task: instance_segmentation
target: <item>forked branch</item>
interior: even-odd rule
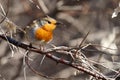
[[[50,58],[51,59],[56,62],[67,65],[76,69],[80,71],[84,71],[83,72],[88,74],[96,78],[97,79],[108,80],[112,80],[108,78],[101,73],[97,71],[92,70],[92,68],[87,68],[81,65],[80,66],[80,62],[79,64],[73,61],[73,62],[60,58],[52,54],[53,52],[57,52],[64,51],[64,52],[68,50],[71,50],[71,54],[73,51],[73,55],[74,57],[74,52],[76,52],[76,49],[75,51],[76,48],[71,48],[74,50],[72,50],[68,47],[63,48],[62,46],[60,50],[60,48],[58,49],[59,48],[54,49],[56,48],[46,51],[39,51],[41,50],[35,47],[27,45],[29,44],[22,43],[13,39],[14,38],[7,37],[9,36],[0,35],[0,39],[1,37],[2,39],[7,41],[12,44],[18,47],[22,48],[26,50],[32,51],[39,54],[46,55],[46,57]],[[29,64],[28,67],[30,66]]]

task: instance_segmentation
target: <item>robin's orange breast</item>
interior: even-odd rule
[[[44,30],[45,29],[39,28],[35,30],[34,35],[35,33],[35,38],[38,40],[44,40],[45,42],[49,42],[53,37],[53,36],[52,32]]]

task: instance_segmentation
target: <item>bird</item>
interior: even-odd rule
[[[25,30],[24,28],[25,32],[25,35],[27,39],[30,43],[30,45],[35,44],[35,45],[39,45],[40,46],[40,50],[44,51],[44,46],[50,42],[51,40],[52,42],[53,36],[53,32],[56,28],[56,26],[59,26],[57,25],[62,24],[53,18],[49,16],[47,16],[41,19],[40,18],[33,21],[30,25],[26,26]],[[42,57],[40,64],[41,65],[46,55],[43,55],[43,59]]]
[[[62,24],[56,20],[55,19],[50,17],[51,16],[47,16],[41,19],[34,20],[30,25],[25,28],[25,30],[26,34],[25,34],[28,41],[32,44],[39,44],[40,46],[44,46],[45,45],[51,41],[52,41],[53,37],[53,32],[56,28],[57,25]]]

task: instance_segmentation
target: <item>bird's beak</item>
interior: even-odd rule
[[[64,24],[61,22],[57,22],[56,25],[59,25],[57,26],[62,25]]]

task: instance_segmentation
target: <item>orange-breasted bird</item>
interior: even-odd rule
[[[54,19],[48,16],[47,17],[40,19],[34,20],[33,23],[26,27],[25,32],[26,30],[26,35],[27,39],[30,43],[43,45],[49,42],[53,39],[53,32],[58,24],[61,24]]]
[[[54,19],[48,16],[47,17],[40,19],[34,20],[33,23],[26,27],[25,29],[27,40],[32,44],[33,43],[34,44],[38,44],[40,47],[40,49],[44,48],[43,49],[45,48],[43,46],[47,43],[51,41],[53,37],[53,31],[55,30],[56,26],[60,24],[59,22],[58,22]],[[40,63],[40,65],[41,65],[46,55],[44,55]]]

